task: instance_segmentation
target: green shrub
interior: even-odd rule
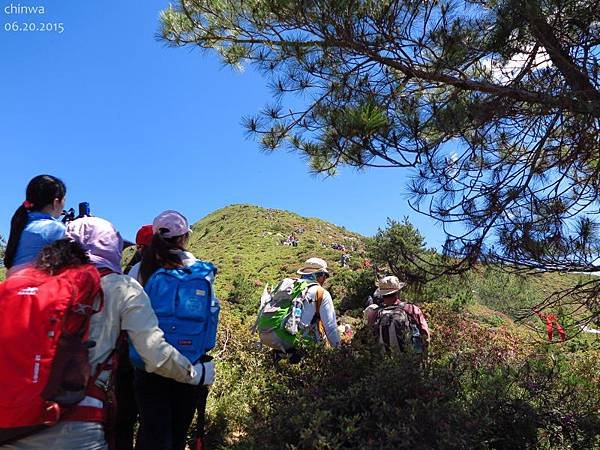
[[[365,307],[367,298],[374,293],[376,284],[376,280],[372,270],[360,270],[356,271],[350,270],[343,270],[333,276],[330,280],[328,284],[335,303],[339,310],[342,314],[349,310],[361,309]]]
[[[499,269],[490,266],[485,268],[483,276],[477,279],[474,288],[479,298],[481,303],[493,309],[515,316],[518,311],[532,306],[536,303],[536,294],[531,284],[526,277],[515,274],[508,273]]]
[[[600,427],[600,352],[570,353],[555,345],[536,346],[527,342],[527,335],[517,334],[503,326],[493,329],[452,310],[452,303],[423,305],[429,311],[433,337],[427,364],[423,365],[417,359],[383,356],[368,329],[358,327],[352,345],[337,350],[310,348],[301,364],[291,365],[286,361],[275,364],[266,350],[259,350],[245,325],[225,311],[219,336],[218,378],[209,398],[209,416],[210,442],[215,448],[242,449],[405,449],[463,449],[468,448],[501,449],[531,448],[562,449],[598,448]]]
[[[245,303],[249,302],[254,300],[256,295],[256,287],[248,278],[244,277],[236,277],[233,282],[233,289],[229,293],[226,299],[228,302],[236,304]]]
[[[475,303],[473,296],[471,291],[467,290],[463,290],[454,295],[451,301],[453,311],[458,312],[463,311],[467,307]]]
[[[421,291],[415,294],[415,300],[418,302],[428,302],[432,303],[439,302],[455,297],[459,293],[465,290],[465,286],[473,286],[475,276],[472,271],[470,271],[463,274],[454,276],[445,276],[434,279],[425,284]]]
[[[258,308],[260,296],[260,287],[256,285],[257,284],[246,277],[235,277],[233,281],[233,288],[229,291],[225,300],[231,304],[243,315],[255,315]]]

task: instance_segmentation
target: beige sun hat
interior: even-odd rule
[[[301,275],[308,275],[321,272],[328,274],[329,273],[326,261],[320,258],[316,257],[312,257],[305,261],[305,262],[301,268],[297,270],[297,273]]]
[[[378,287],[374,293],[374,297],[381,297],[393,294],[401,290],[407,283],[402,282],[395,276],[386,276],[379,280]]]

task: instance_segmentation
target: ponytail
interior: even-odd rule
[[[25,201],[16,210],[11,220],[11,226],[4,257],[4,265],[8,270],[12,267],[21,235],[27,224],[28,218],[28,211],[40,211],[49,205],[53,204],[54,200],[64,198],[66,194],[66,185],[59,179],[49,175],[40,175],[33,178],[27,186]]]
[[[27,223],[28,217],[27,209],[22,204],[12,216],[9,237],[6,245],[4,259],[4,265],[8,270],[12,267],[15,254],[20,237]]]
[[[154,234],[150,245],[143,251],[139,275],[143,286],[157,269],[162,268],[174,268],[182,266],[181,258],[177,252],[185,250],[179,243],[183,236],[178,236],[170,238],[164,238],[160,232]]]

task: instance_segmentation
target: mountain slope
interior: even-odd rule
[[[218,266],[217,289],[221,297],[226,297],[228,291],[234,287],[234,281],[244,279],[255,286],[258,292],[265,282],[275,283],[284,277],[294,274],[298,267],[309,257],[316,256],[323,258],[327,261],[334,274],[342,272],[340,264],[341,255],[345,253],[350,254],[350,266],[362,266],[364,255],[364,237],[317,218],[306,218],[291,212],[264,208],[251,205],[232,205],[213,212],[193,225],[189,248],[199,258],[211,261]],[[297,246],[283,244],[292,233],[298,241]],[[345,251],[332,249],[335,244],[345,247]]]

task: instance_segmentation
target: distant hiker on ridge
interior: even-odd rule
[[[337,328],[337,322],[331,294],[322,286],[330,276],[326,261],[320,258],[314,257],[308,259],[297,272],[301,278],[285,278],[269,295],[266,290],[262,300],[256,325],[259,334],[261,343],[275,350],[277,358],[286,355],[290,357],[290,362],[297,362],[301,359],[296,347],[300,342],[313,340],[318,342],[326,339],[332,347],[340,347],[340,338]]]
[[[346,267],[348,264],[350,259],[350,255],[346,253],[343,253],[340,258],[340,263],[341,267]]]

